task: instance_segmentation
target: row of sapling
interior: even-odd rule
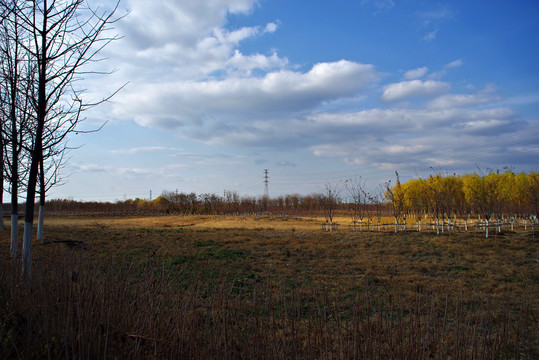
[[[345,185],[346,190],[348,194],[351,213],[351,217],[354,231],[356,231],[358,222],[359,222],[359,230],[363,232],[363,220],[368,214],[368,201],[369,195],[366,190],[365,181],[361,177],[354,179],[346,180]]]
[[[325,189],[324,193],[320,197],[320,202],[321,206],[325,219],[325,227],[326,231],[332,231],[336,229],[337,225],[334,221],[334,219],[338,205],[341,203],[341,199],[342,185],[337,183],[336,184],[327,182],[325,185]]]
[[[83,102],[83,88],[77,85],[84,75],[92,73],[87,67],[104,47],[118,37],[106,35],[115,20],[114,15],[117,5],[111,10],[96,11],[89,8],[83,0],[62,1],[58,0],[27,1],[23,0],[0,0],[1,30],[0,40],[2,73],[1,85],[2,107],[2,142],[4,169],[9,181],[12,200],[12,234],[11,257],[16,258],[18,246],[17,224],[18,194],[24,189],[26,196],[23,243],[23,277],[31,278],[32,242],[36,191],[39,186],[40,209],[38,237],[43,239],[43,216],[46,191],[59,181],[59,173],[67,146],[68,135],[76,131],[82,119],[81,114],[86,110],[106,100],[102,99],[96,102]]]
[[[389,181],[386,185],[386,198],[392,207],[396,224],[401,220],[405,222],[406,214],[412,214],[418,218],[418,229],[420,229],[420,221],[421,215],[429,215],[434,222],[437,233],[451,231],[455,226],[454,220],[458,217],[464,220],[464,227],[467,231],[468,222],[472,215],[477,216],[480,226],[485,227],[486,237],[493,221],[498,231],[508,215],[514,220],[517,216],[530,218],[534,224],[537,218],[539,191],[539,175],[534,172],[528,174],[522,173],[517,175],[510,171],[502,173],[496,171],[480,172],[469,175],[460,176],[454,175],[444,176],[440,174],[433,175],[426,179],[414,179],[404,184],[400,183],[397,173],[397,183],[392,187]]]
[[[466,179],[466,186],[468,190],[468,195],[470,202],[474,204],[476,210],[482,217],[484,221],[485,235],[487,238],[489,234],[490,221],[493,220],[499,224],[503,215],[504,204],[507,200],[508,194],[504,191],[502,182],[503,180],[498,173],[491,172],[486,174],[473,174]],[[497,225],[497,231],[499,230],[499,226]]]
[[[356,231],[359,222],[359,230],[363,232],[363,222],[366,217],[368,222],[368,227],[371,231],[374,230],[374,225],[373,216],[375,215],[377,219],[377,228],[380,230],[382,215],[385,209],[383,201],[381,200],[383,191],[373,192],[367,190],[366,180],[360,177],[351,179],[345,181],[345,188],[348,195],[348,202],[353,229]]]
[[[407,213],[405,205],[405,196],[406,192],[405,188],[401,185],[398,173],[399,172],[395,171],[396,179],[396,184],[393,186],[391,186],[391,180],[385,183],[386,190],[385,197],[388,202],[391,206],[392,212],[394,219],[394,228],[395,234],[398,230],[399,224],[403,226],[406,231],[406,215]]]

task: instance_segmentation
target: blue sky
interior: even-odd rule
[[[82,147],[71,152],[64,172],[65,184],[50,191],[49,198],[70,198],[95,201],[112,201],[127,198],[157,196],[164,190],[220,194],[226,189],[253,196],[264,194],[263,169],[270,169],[269,195],[293,193],[305,194],[321,191],[327,182],[334,183],[361,176],[372,189],[393,177],[396,169],[404,180],[436,173],[466,173],[479,169],[511,167],[516,171],[539,170],[539,3],[534,0],[502,1],[339,0],[331,1],[233,0],[206,0],[164,1],[123,0],[119,14],[130,13],[115,26],[122,39],[110,45],[103,54],[108,60],[98,64],[102,70],[118,69],[106,78],[86,78],[87,97],[97,99],[124,83],[130,82],[112,101],[87,113],[82,129],[91,129],[108,120],[106,125],[99,133],[72,135],[69,145]]]

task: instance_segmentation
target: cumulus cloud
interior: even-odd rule
[[[377,80],[379,76],[373,66],[343,60],[337,62],[316,64],[307,72],[284,70],[270,72],[262,77],[231,77],[221,80],[191,81],[145,84],[136,90],[120,95],[117,100],[125,105],[116,108],[117,114],[124,117],[135,116],[135,120],[143,126],[174,127],[209,120],[218,116],[233,114],[237,117],[247,117],[251,114],[255,113],[261,116],[276,112],[309,110],[326,101],[342,97],[350,96]]]
[[[383,101],[390,102],[407,99],[415,97],[428,97],[435,96],[450,90],[450,84],[444,82],[429,80],[425,81],[419,80],[411,80],[390,84],[385,86],[382,98]]]
[[[268,36],[278,30],[278,22],[270,22],[264,25],[230,29],[226,27],[227,17],[231,14],[247,14],[256,7],[258,0],[193,0],[181,1],[165,0],[157,2],[151,2],[143,0],[129,0],[121,5],[131,12],[117,26],[118,33],[125,37],[113,47],[106,48],[104,54],[121,62],[118,66],[122,76],[131,80],[154,81],[174,78],[178,80],[192,80],[210,76],[215,72],[242,72],[248,75],[259,63],[265,71],[270,67],[280,67],[287,63],[286,57],[280,60],[275,52],[268,54],[256,54],[255,59],[251,59],[251,55],[242,54],[237,47],[242,41],[260,36]],[[243,61],[229,61],[232,56],[243,57]],[[269,59],[262,59],[265,55]]]
[[[253,70],[258,69],[267,71],[272,69],[285,67],[288,63],[287,58],[280,58],[275,52],[270,56],[263,55],[261,54],[245,55],[236,49],[231,57],[226,61],[226,68],[233,69],[229,72],[234,72],[248,76],[252,73]]]
[[[488,158],[493,137],[501,147],[507,146],[499,133],[525,136],[529,125],[510,108],[502,106],[492,87],[470,94],[450,94],[451,82],[440,80],[446,72],[463,64],[463,59],[450,61],[437,72],[430,74],[427,65],[404,72],[403,81],[382,85],[378,84],[383,78],[373,65],[346,60],[318,63],[309,68],[298,67],[276,50],[248,52],[242,51],[242,42],[281,31],[277,21],[236,28],[227,27],[228,14],[247,14],[255,9],[258,2],[254,0],[190,0],[181,2],[165,0],[157,4],[141,0],[130,0],[126,3],[133,8],[133,12],[120,27],[128,42],[115,50],[125,62],[123,74],[128,74],[132,84],[114,99],[113,113],[120,119],[134,120],[142,126],[172,130],[181,136],[206,143],[283,150],[308,149],[316,156],[337,158],[351,164],[372,164],[383,169],[405,166],[438,166],[476,162],[478,157]],[[419,15],[428,22],[421,30],[427,40],[435,40],[440,22],[455,15],[446,8]],[[164,146],[118,150],[116,154],[137,154],[154,151],[168,151]],[[394,6],[394,1],[367,1],[372,6],[387,10]],[[377,107],[369,98],[373,92],[381,93],[382,107]],[[279,166],[290,166],[294,164],[274,161]],[[469,153],[475,149],[483,152],[478,156]],[[413,99],[413,105],[399,102]],[[463,141],[472,144],[462,148]],[[183,158],[190,156],[177,151]],[[363,110],[358,111],[360,101]]]
[[[413,79],[417,79],[423,77],[428,71],[428,67],[424,66],[419,68],[407,71],[404,75],[404,78],[409,80]]]

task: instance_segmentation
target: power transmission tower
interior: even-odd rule
[[[269,179],[268,173],[269,171],[268,169],[264,169],[264,185],[265,183],[264,193],[265,197],[269,197],[269,193],[268,189]]]

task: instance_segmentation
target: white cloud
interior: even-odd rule
[[[413,79],[417,79],[423,77],[428,71],[428,67],[424,66],[419,68],[407,71],[404,75],[404,78],[409,80]]]
[[[276,51],[259,49],[253,52],[242,51],[243,42],[281,31],[280,25],[277,21],[236,28],[227,27],[227,16],[231,13],[247,14],[255,9],[258,2],[254,0],[189,0],[180,2],[169,0],[156,4],[141,0],[131,0],[135,11],[121,28],[126,36],[126,44],[117,48],[123,61],[121,74],[130,79],[131,85],[114,99],[113,113],[123,119],[133,119],[140,125],[171,130],[177,135],[207,144],[223,144],[239,147],[279,149],[284,152],[293,148],[309,149],[316,156],[337,158],[350,164],[373,164],[380,168],[393,170],[397,167],[473,163],[480,157],[487,158],[492,155],[484,150],[495,139],[503,147],[504,141],[498,133],[524,135],[528,125],[510,109],[501,107],[494,88],[487,87],[469,94],[449,94],[451,83],[440,79],[453,68],[463,65],[463,59],[453,60],[432,74],[427,66],[405,71],[403,81],[383,86],[381,100],[387,103],[381,108],[372,108],[370,96],[381,76],[374,66],[346,60],[319,63],[303,71]],[[455,15],[447,7],[420,15],[427,23],[419,30],[426,41],[435,39],[442,22]],[[363,1],[379,9],[391,9],[396,3],[392,1]],[[166,147],[128,148],[125,153],[139,154],[145,151],[166,151]],[[413,104],[399,103],[395,106],[390,103],[414,99]],[[457,150],[464,143],[472,144],[463,149]],[[535,101],[536,94],[524,101]],[[223,162],[212,158],[206,161]]]
[[[212,29],[221,28],[226,24],[228,14],[248,14],[259,1],[255,0],[187,0],[182,1],[164,0],[157,2],[142,0],[127,0],[123,5],[131,12],[123,21],[118,24],[120,30],[125,32],[129,41],[142,47],[155,46],[165,43],[178,41],[185,45],[193,44],[201,37],[207,36]]]
[[[462,129],[474,122],[482,122],[490,120],[503,121],[513,120],[517,115],[511,110],[506,108],[498,108],[479,110],[473,110],[453,108],[439,109],[372,109],[351,113],[342,114],[338,113],[321,113],[312,115],[307,118],[312,128],[313,133],[332,130],[339,136],[349,133],[353,138],[357,130],[366,135],[375,135],[381,133],[392,135],[408,133],[413,134],[420,134],[426,131],[438,131],[450,129]],[[309,126],[301,125],[303,131],[307,131]],[[292,125],[288,130],[292,132]],[[345,131],[338,131],[339,127]]]
[[[132,12],[118,24],[118,32],[125,37],[113,47],[106,48],[104,54],[123,63],[117,65],[120,75],[134,83],[138,80],[147,81],[168,80],[172,78],[179,80],[192,80],[207,77],[218,71],[244,72],[248,74],[252,69],[253,63],[249,62],[247,69],[233,67],[245,64],[228,61],[240,51],[236,47],[244,40],[273,33],[279,28],[277,22],[270,22],[263,26],[243,27],[231,30],[226,27],[228,14],[246,14],[253,10],[259,1],[253,0],[192,0],[180,1],[166,0],[155,2],[140,0],[129,0],[126,4],[121,4]],[[280,66],[287,63],[287,59],[275,59],[279,56],[273,51],[263,63],[271,63]],[[257,54],[258,59],[266,55]],[[238,53],[242,56],[251,56]]]
[[[431,41],[435,39],[439,30],[440,29],[436,29],[427,33],[423,36],[423,40],[427,41]]]
[[[451,62],[445,65],[445,68],[453,68],[462,66],[463,62],[463,60],[462,59],[458,59],[456,60]]]
[[[270,56],[263,55],[261,54],[245,55],[236,49],[233,55],[228,60],[226,64],[226,68],[233,69],[229,72],[234,72],[235,69],[237,74],[244,74],[248,77],[254,69],[258,69],[266,71],[273,69],[285,67],[288,63],[287,58],[280,58],[275,52]]]
[[[134,154],[152,152],[162,151],[171,152],[175,152],[182,151],[182,149],[178,148],[165,147],[161,146],[146,146],[144,147],[138,147],[126,149],[116,150],[111,150],[110,152],[114,154]]]
[[[277,24],[271,22],[267,24],[264,30],[265,33],[272,33],[276,31],[277,29]]]
[[[494,101],[499,100],[499,98],[489,94],[481,93],[476,94],[451,94],[443,95],[432,100],[427,104],[427,107],[435,109],[453,108],[460,107],[465,107],[476,106],[490,103]]]
[[[136,168],[118,167],[96,164],[83,164],[81,165],[71,164],[69,168],[75,171],[73,172],[96,173],[105,174],[128,175],[151,175],[151,169]]]
[[[229,114],[234,117],[247,119],[254,113],[262,116],[272,113],[287,111],[303,111],[311,109],[326,101],[354,95],[360,90],[378,79],[378,75],[373,66],[343,60],[337,62],[316,64],[306,73],[287,70],[269,72],[263,77],[231,77],[221,80],[191,81],[145,84],[136,89],[119,95],[117,100],[116,114],[122,117],[134,116],[136,121],[143,126],[153,126],[170,128],[203,121],[207,121],[217,117],[225,117]]]
[[[496,158],[502,149],[521,144],[534,135],[527,134],[528,124],[518,120],[515,112],[505,108],[497,108],[473,111],[453,108],[441,110],[418,109],[373,109],[350,114],[318,114],[311,119],[312,128],[303,128],[303,133],[315,137],[319,134],[333,133],[333,137],[327,136],[314,140],[311,150],[315,156],[329,158],[340,158],[348,164],[371,164],[380,169],[427,168],[434,166],[473,166],[479,162],[500,161]],[[522,150],[523,156],[530,153]]]
[[[415,97],[426,97],[435,96],[450,90],[450,84],[444,82],[429,80],[425,81],[417,80],[411,80],[390,84],[384,87],[384,91],[381,100],[389,102],[412,98]]]

